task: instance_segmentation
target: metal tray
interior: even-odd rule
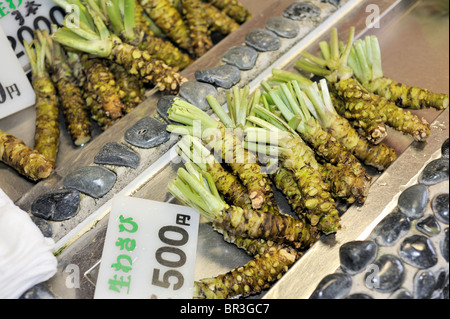
[[[376,2],[380,12],[379,25],[367,26],[369,1],[343,1],[340,9],[315,25],[297,41],[285,45],[283,50],[265,58],[257,70],[243,78],[243,83],[255,88],[261,81],[269,76],[272,68],[292,69],[292,65],[301,51],[307,49],[312,52],[317,49],[317,42],[328,37],[331,26],[338,26],[341,35],[344,40],[349,26],[356,26],[357,35],[376,34],[379,38],[383,55],[383,64],[386,75],[399,81],[441,92],[448,93],[448,16],[428,10],[430,1],[384,1]],[[400,157],[383,175],[371,170],[374,180],[368,200],[363,207],[351,206],[343,216],[343,231],[333,236],[324,237],[276,284],[265,294],[265,298],[307,298],[323,275],[333,271],[339,266],[335,251],[341,242],[363,237],[386,212],[393,199],[435,153],[448,135],[448,111],[423,110],[414,113],[427,119],[433,126],[432,137],[425,143],[415,143],[408,137],[393,131],[389,131],[388,144],[396,149]],[[120,183],[114,187],[110,195],[98,200],[85,200],[83,206],[84,215],[71,222],[54,225],[56,248],[59,252],[58,259],[58,273],[46,283],[57,298],[92,298],[105,235],[111,198],[118,193],[141,198],[170,202],[174,199],[167,191],[166,185],[175,175],[178,165],[172,161],[174,154],[169,151],[176,139],[172,139],[169,143],[145,153],[144,162],[137,170],[128,176],[123,172],[117,172],[124,176]],[[0,187],[21,207],[27,212],[36,195],[60,187],[61,179],[72,169],[90,164],[100,146],[109,141],[120,141],[126,129],[143,116],[155,114],[156,103],[161,95],[152,92],[146,101],[133,112],[117,123],[113,132],[106,132],[95,137],[94,141],[81,150],[73,148],[67,139],[62,146],[65,152],[61,152],[60,166],[52,177],[35,185],[25,181],[8,168],[0,167]],[[217,275],[249,261],[249,257],[234,246],[227,243],[203,220],[200,226],[195,279]],[[280,14],[292,1],[243,1],[251,9],[254,17],[234,33],[220,42],[205,56],[183,71],[183,75],[192,81],[195,70],[218,65],[220,57],[229,47],[243,43],[244,35],[251,29],[264,26],[268,18]],[[27,110],[7,121],[1,119],[0,128],[15,133],[27,140],[33,139],[28,125],[34,121],[32,111]],[[80,274],[80,286],[74,287],[68,284],[68,277],[73,269],[75,264]],[[288,209],[287,203],[280,197],[280,204],[284,209]],[[264,293],[255,297],[264,297]]]

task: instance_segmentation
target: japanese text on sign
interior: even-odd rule
[[[188,207],[142,199],[122,196],[116,196],[112,205],[95,292],[95,298],[116,298],[120,299],[129,298],[156,298],[161,299],[192,298],[199,222],[199,214],[194,210]]]
[[[31,42],[33,39],[33,32],[37,29],[51,31],[51,26],[54,25],[60,26],[65,16],[65,11],[50,0],[0,0],[0,25],[3,29],[11,45],[16,56],[24,67],[29,63],[25,53],[23,45],[23,41]],[[2,61],[0,61],[1,66]]]

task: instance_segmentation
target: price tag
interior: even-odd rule
[[[23,46],[23,41],[31,42],[33,39],[33,32],[37,29],[51,31],[51,25],[54,24],[60,26],[65,17],[65,11],[50,0],[0,0],[0,27],[2,27],[16,56],[23,67],[28,66],[29,62]],[[4,66],[3,61],[0,61],[0,67]]]
[[[188,207],[142,199],[123,196],[116,196],[113,201],[95,292],[94,299],[148,299],[152,298],[165,299],[191,299],[193,295],[194,273],[197,245],[199,220],[199,213]]]
[[[32,86],[15,55],[1,27],[0,28],[0,119],[26,108],[32,106],[35,102],[35,93]]]

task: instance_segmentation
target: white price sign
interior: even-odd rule
[[[35,103],[35,94],[32,86],[24,72],[11,47],[10,48],[8,40],[0,27],[0,119],[31,106]]]
[[[191,299],[193,295],[194,274],[198,235],[199,213],[188,207],[142,199],[123,196],[117,196],[113,200],[95,292],[94,299],[148,299],[152,298],[163,299]]]
[[[29,43],[34,39],[34,30],[38,29],[51,31],[52,23],[60,27],[65,15],[65,11],[50,0],[0,0],[0,119],[8,116],[35,104],[35,94],[29,80],[31,77],[31,71],[29,67],[29,62],[23,44],[24,40]]]
[[[61,25],[65,15],[65,11],[50,0],[0,0],[0,27],[2,27],[16,56],[19,60],[22,66],[25,67],[29,64],[23,45],[23,41],[31,42],[33,39],[33,32],[37,29],[51,31],[51,24]],[[4,61],[0,61],[1,67]]]

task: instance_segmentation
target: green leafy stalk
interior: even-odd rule
[[[260,208],[265,201],[266,197],[265,195],[268,191],[270,186],[265,175],[262,171],[260,166],[257,162],[255,155],[245,150],[241,141],[237,134],[224,126],[223,123],[214,119],[205,112],[193,105],[176,98],[172,106],[168,111],[170,119],[183,124],[188,127],[169,125],[166,129],[172,132],[175,131],[184,135],[193,133],[195,136],[199,137],[215,151],[221,157],[223,161],[229,165],[233,171],[241,180],[248,189],[252,204],[255,209]]]
[[[368,91],[355,79],[353,70],[350,66],[355,66],[358,60],[357,74],[364,74],[372,72],[372,75],[380,75],[379,64],[377,58],[372,58],[374,62],[370,63],[365,61],[364,56],[376,57],[376,47],[371,44],[367,45],[367,49],[363,48],[362,43],[357,44],[352,52],[353,44],[354,28],[350,28],[350,34],[348,42],[339,54],[339,50],[337,30],[333,29],[329,46],[322,45],[321,48],[325,51],[329,50],[329,59],[325,60],[318,64],[316,59],[308,59],[308,54],[296,63],[297,68],[325,77],[329,81],[332,86],[332,90],[343,100],[344,109],[340,111],[340,114],[357,124],[362,122],[366,124],[360,126],[361,129],[375,127],[372,123],[384,123],[399,131],[412,136],[415,140],[420,141],[426,140],[430,133],[430,128],[428,123],[407,111],[398,107],[384,97],[374,94]],[[379,131],[373,136],[380,136]],[[365,136],[372,137],[370,132]],[[322,65],[326,62],[326,68]],[[328,55],[327,51],[323,56]]]
[[[365,88],[371,92],[379,95],[394,103],[399,107],[406,108],[415,109],[415,110],[432,107],[438,110],[442,110],[447,108],[449,103],[447,94],[438,94],[422,88],[414,87],[394,81],[394,80],[384,76],[382,68],[380,45],[376,36],[368,36],[363,40],[358,40],[354,42],[352,53],[352,58],[355,62],[351,66],[355,72],[355,76],[362,84]]]
[[[55,168],[57,155],[59,148],[60,133],[59,118],[59,103],[56,89],[45,66],[46,39],[44,38],[42,43],[34,41],[31,45],[24,41],[24,48],[30,62],[32,73],[32,83],[36,96],[35,108],[36,112],[36,126],[34,140],[34,149],[47,158]]]
[[[90,121],[89,111],[84,100],[82,91],[78,85],[71,68],[67,63],[67,58],[64,50],[58,43],[53,42],[47,31],[41,31],[37,30],[35,33],[42,46],[44,43],[44,38],[47,44],[46,49],[46,59],[50,75],[59,95],[61,106],[67,129],[75,145],[78,146],[83,145],[89,142],[91,138],[92,125]]]
[[[256,239],[261,238],[268,240],[272,240],[281,243],[287,243],[298,248],[305,248],[305,245],[310,245],[310,234],[305,231],[305,223],[288,215],[283,215],[243,208],[226,204],[220,197],[215,187],[214,183],[205,182],[203,176],[207,176],[209,173],[198,174],[194,172],[189,173],[185,168],[180,168],[177,172],[177,178],[169,183],[169,191],[183,203],[196,209],[205,217],[211,220],[216,231],[224,230],[237,236]]]
[[[89,16],[94,25],[88,24],[82,24],[75,26],[66,18],[63,23],[63,27],[58,29],[53,35],[53,38],[65,46],[103,58],[124,66],[129,73],[141,77],[144,82],[149,82],[161,90],[166,90],[170,92],[178,92],[180,85],[186,80],[182,77],[173,69],[160,60],[153,58],[150,54],[122,41],[117,35],[109,31],[101,17],[91,10]],[[121,23],[115,23],[115,28],[125,28],[124,22],[131,23],[128,17],[130,10],[127,9],[127,17],[124,21],[120,13],[117,13],[117,4],[107,8],[108,18],[111,21],[121,20]],[[76,5],[83,13],[86,9],[81,3]]]
[[[334,109],[328,94],[328,89],[325,80],[321,80],[321,90],[324,97],[326,96],[328,101],[326,104],[314,103],[313,106],[317,115],[317,119],[321,124],[333,136],[358,158],[366,164],[373,166],[380,170],[386,169],[397,158],[394,150],[383,143],[375,145],[370,144],[366,139],[360,137],[356,131],[347,120],[338,115]],[[316,84],[304,89],[310,99],[320,99],[320,93]]]
[[[270,129],[264,128],[249,127],[245,129],[246,135],[247,147],[259,149],[262,143],[271,148],[276,148],[280,157],[279,159],[282,166],[287,169],[291,170],[294,174],[303,196],[304,200],[304,206],[307,218],[313,226],[317,225],[320,230],[327,234],[337,231],[340,227],[340,220],[336,209],[334,200],[329,191],[329,187],[319,170],[321,170],[314,156],[314,152],[301,140],[300,136],[287,132],[279,130],[268,123],[263,124],[261,120],[257,120],[253,117],[249,117],[249,121],[261,126],[271,127]],[[268,145],[267,141],[271,142]]]
[[[329,97],[322,99],[322,97],[316,95],[311,101],[308,97],[300,88],[296,81],[288,82],[290,90],[286,84],[283,91],[281,88],[271,90],[277,106],[281,111],[285,119],[290,119],[288,124],[274,114],[260,107],[256,107],[255,113],[259,114],[263,114],[283,126],[285,130],[290,129],[296,130],[309,146],[311,146],[316,154],[327,162],[319,167],[322,174],[327,176],[334,196],[344,198],[350,203],[356,201],[363,203],[367,195],[371,180],[365,169],[352,153],[350,152],[328,132],[324,130],[314,117],[310,113],[309,108],[317,115],[313,104],[323,107],[331,108]],[[289,95],[284,99],[290,102],[286,105],[278,95]]]

